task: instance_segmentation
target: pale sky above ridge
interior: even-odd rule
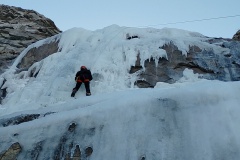
[[[65,1],[53,0],[49,1],[43,0],[20,0],[0,0],[0,4],[2,4],[19,7],[26,9],[32,9],[54,21],[58,28],[63,31],[76,27],[80,27],[85,29],[92,30],[101,29],[110,25],[115,24],[121,26],[143,28],[141,27],[165,28],[163,27],[183,29],[190,31],[198,32],[206,36],[213,37],[231,38],[240,28],[240,10],[239,12],[240,0],[234,0],[229,1],[221,0],[203,0],[199,1],[189,0],[152,0],[148,1],[142,0],[132,0],[128,1],[126,0],[118,1],[106,0],[102,1],[94,0],[87,1],[77,0]],[[221,18],[223,17],[229,17],[227,18]]]

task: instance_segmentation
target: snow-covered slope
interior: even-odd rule
[[[74,156],[78,145],[80,149],[82,159],[90,159],[94,160],[103,159],[109,160],[132,159],[142,159],[160,160],[158,159],[173,160],[177,159],[184,160],[188,159],[197,160],[212,160],[221,159],[236,160],[240,158],[240,129],[239,125],[240,121],[239,115],[240,111],[239,104],[240,82],[225,82],[201,80],[197,82],[193,82],[177,83],[172,85],[166,84],[159,84],[160,88],[150,89],[135,89],[97,95],[70,100],[63,103],[42,109],[34,110],[1,117],[1,123],[6,124],[11,117],[22,115],[41,114],[37,119],[17,125],[12,124],[0,127],[1,131],[0,136],[0,153],[9,148],[12,143],[19,142],[23,149],[17,158],[21,159],[63,159],[67,154]],[[91,157],[86,157],[85,149],[91,147],[92,151]]]
[[[96,31],[90,31],[79,28],[74,28],[61,34],[46,40],[40,41],[30,46],[18,57],[13,65],[8,71],[1,75],[1,81],[7,80],[1,88],[7,88],[8,95],[2,102],[0,109],[0,159],[11,152],[7,149],[16,142],[20,143],[18,159],[64,159],[77,157],[85,160],[89,159],[94,160],[102,159],[109,160],[132,159],[151,160],[184,160],[188,159],[195,160],[212,160],[221,159],[236,160],[240,159],[240,120],[239,116],[240,110],[239,104],[240,82],[225,82],[204,80],[198,79],[198,75],[187,69],[183,72],[183,76],[176,84],[157,83],[156,88],[141,89],[134,86],[134,82],[137,78],[137,74],[129,74],[130,67],[135,65],[136,55],[140,54],[142,61],[153,58],[157,61],[161,57],[168,58],[165,50],[158,48],[171,41],[186,55],[189,47],[196,44],[204,50],[212,49],[219,54],[227,53],[228,49],[206,43],[207,38],[200,34],[176,29],[141,29],[121,27],[115,25]],[[18,65],[29,49],[39,46],[57,38],[59,42],[59,51],[36,63],[26,71],[15,73]],[[92,71],[94,79],[91,83],[92,96],[86,98],[83,85],[76,95],[76,99],[70,97],[71,90],[75,86],[74,77],[81,65],[85,65]],[[36,77],[28,76],[33,72],[37,73]]]

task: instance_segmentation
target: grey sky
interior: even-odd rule
[[[119,1],[109,0],[68,0],[0,0],[0,4],[4,4],[19,7],[26,9],[32,9],[53,20],[58,28],[63,31],[75,27],[80,27],[91,30],[101,29],[110,25],[115,24],[120,26],[135,27],[144,27],[163,28],[165,27],[183,29],[190,31],[194,31],[210,37],[218,37],[231,38],[240,28],[240,16],[235,17],[187,23],[181,23],[164,25],[162,24],[171,23],[205,19],[229,16],[240,15],[239,5],[240,7],[240,0],[228,0],[230,1],[222,0],[123,0]]]

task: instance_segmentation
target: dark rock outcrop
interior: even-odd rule
[[[77,126],[77,124],[72,122],[68,128],[68,131],[61,137],[57,147],[55,148],[54,155],[53,159],[58,160],[58,159],[62,159],[64,157],[65,160],[85,160],[89,157],[90,157],[93,151],[93,148],[91,147],[87,147],[85,150],[85,152],[81,151],[83,150],[78,143],[76,144],[77,143],[73,141],[75,136],[80,136],[78,135],[84,133],[85,135],[92,136],[95,134],[95,128],[86,129],[82,130],[80,127],[81,132],[78,131],[80,130],[76,128]]]
[[[22,148],[18,142],[14,143],[8,148],[10,149],[8,149],[2,154],[0,154],[0,160],[16,160],[19,153],[21,152]]]
[[[15,116],[11,118],[4,118],[0,119],[0,127],[5,127],[13,125],[16,125],[27,122],[32,121],[41,117],[45,117],[46,116],[55,113],[53,112],[46,112],[48,113],[40,114],[21,114],[17,116]]]
[[[233,37],[234,40],[240,41],[240,30],[237,31],[237,32]]]
[[[232,81],[240,81],[240,75],[240,43],[233,41],[225,42],[222,45],[222,47],[231,49],[228,54],[216,54],[213,50],[205,51],[207,50],[202,50],[197,46],[189,47],[188,56],[182,55],[181,51],[172,43],[161,46],[161,48],[165,50],[167,54],[168,59],[160,58],[157,67],[153,59],[147,60],[144,62],[145,71],[140,73],[139,78],[135,83],[138,87],[143,88],[150,88],[155,86],[157,82],[175,83],[178,80],[183,76],[183,72],[186,68],[191,69],[196,73],[201,74],[201,77],[207,79],[211,80]],[[138,56],[135,66],[132,66],[130,73],[134,73],[144,68],[140,64],[140,59]],[[220,42],[220,39],[216,40]]]
[[[31,44],[35,42],[57,34],[61,32],[55,25],[53,21],[36,12],[32,10],[28,10],[17,7],[8,6],[4,5],[0,5],[0,73],[2,73],[4,69],[6,69],[19,54],[22,51]]]
[[[37,48],[35,47],[29,50],[25,56],[23,58],[19,64],[18,67],[20,70],[26,70],[34,63],[40,61],[50,55],[57,52],[59,50],[58,45],[58,41],[56,40],[57,41],[53,41],[47,44],[43,44],[43,45]]]
[[[38,118],[40,115],[41,114],[31,114],[27,115],[20,115],[13,118],[0,120],[0,124],[1,126],[6,127],[10,125],[17,125],[22,123],[31,121]]]

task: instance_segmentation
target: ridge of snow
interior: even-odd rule
[[[135,89],[118,92],[114,92],[102,95],[87,97],[66,101],[65,103],[53,105],[51,108],[47,107],[29,111],[22,111],[23,114],[40,113],[38,114],[53,112],[53,113],[35,120],[17,125],[5,127],[0,127],[1,131],[0,137],[1,149],[9,147],[6,142],[11,142],[16,139],[24,147],[24,151],[32,150],[32,145],[44,140],[44,146],[41,152],[45,153],[58,145],[60,137],[64,134],[71,123],[76,123],[78,131],[84,129],[95,128],[95,134],[90,136],[86,135],[79,136],[75,136],[73,146],[78,145],[82,147],[91,145],[94,151],[90,159],[120,159],[123,157],[133,157],[130,159],[136,159],[143,155],[150,159],[174,159],[175,156],[179,159],[188,159],[199,160],[203,158],[212,160],[221,157],[228,159],[240,157],[239,150],[240,138],[238,134],[240,130],[239,125],[240,119],[238,115],[240,111],[239,104],[240,102],[237,94],[240,90],[240,82],[226,82],[203,80],[199,80],[194,82],[167,84],[163,87],[151,89]],[[13,113],[15,114],[2,116],[4,118],[8,118],[21,113]],[[192,76],[188,70],[185,76]],[[17,137],[11,136],[17,133]],[[44,156],[43,153],[38,156]]]

